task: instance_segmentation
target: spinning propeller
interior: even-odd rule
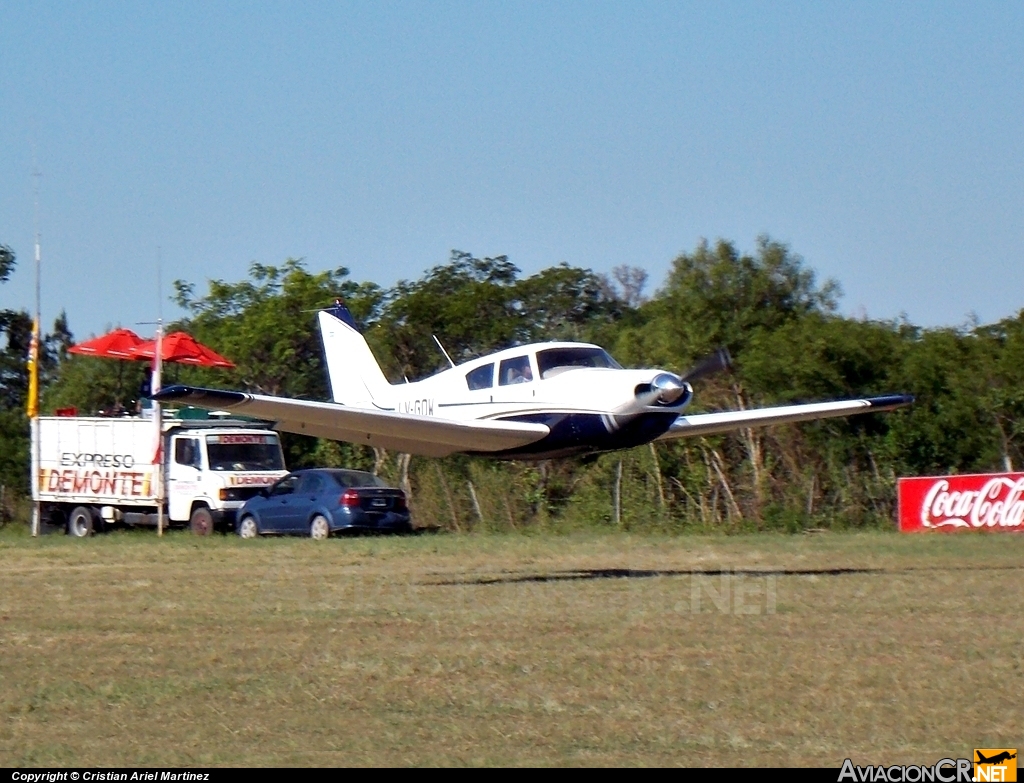
[[[679,377],[682,383],[691,383],[702,378],[730,369],[732,364],[731,356],[725,347],[721,347],[713,353],[703,358]]]
[[[651,406],[673,406],[686,396],[692,393],[691,383],[729,369],[732,363],[730,353],[723,347],[700,360],[679,377],[667,372],[657,374],[650,383],[637,386],[635,390],[635,398],[615,411],[615,415],[620,416],[640,413]]]

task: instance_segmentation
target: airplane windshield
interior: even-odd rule
[[[578,347],[568,347],[543,350],[537,353],[538,368],[542,379],[550,378],[569,369],[582,368],[602,368],[621,369],[621,367],[607,352],[600,348]]]

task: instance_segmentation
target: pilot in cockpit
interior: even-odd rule
[[[533,380],[532,373],[528,359],[524,357],[522,361],[512,365],[507,370],[505,383],[506,385],[530,382]]]

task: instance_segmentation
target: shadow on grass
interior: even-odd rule
[[[780,576],[842,576],[864,574],[885,574],[889,575],[949,571],[991,571],[1024,570],[1024,565],[1007,565],[1009,566],[927,567],[897,569],[874,567],[850,567],[809,569],[760,569],[738,568],[702,569],[697,568],[683,569],[632,569],[620,568],[586,569],[556,572],[548,574],[512,574],[500,576],[458,580],[441,581],[426,583],[435,586],[499,585],[506,584],[613,579],[639,579],[659,577],[700,576],[710,577],[727,575],[755,577]]]

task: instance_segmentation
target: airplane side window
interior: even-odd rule
[[[504,360],[500,363],[499,376],[499,385],[508,385],[529,382],[533,380],[532,372],[528,356],[522,356]]]
[[[493,386],[493,380],[494,364],[490,363],[475,369],[466,374],[466,378],[469,390],[477,390],[489,388]]]

